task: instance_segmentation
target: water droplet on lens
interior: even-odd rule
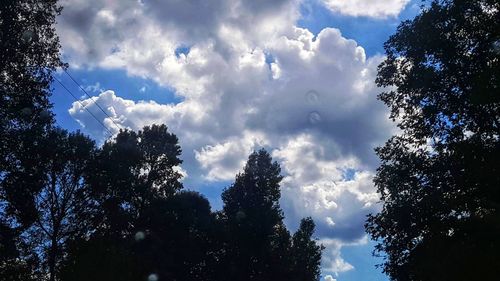
[[[32,114],[32,110],[28,107],[26,107],[21,110],[21,114],[25,116],[28,116]]]
[[[145,233],[141,231],[138,231],[135,235],[135,240],[137,241],[141,241],[145,239]]]
[[[47,120],[48,119],[51,117],[51,113],[47,110],[42,110],[40,113],[40,118]]]
[[[152,273],[152,275],[151,273],[148,277],[148,281],[158,281],[158,279],[159,279],[157,274]]]
[[[500,54],[500,40],[496,40],[496,41],[492,43],[492,49],[495,53]]]
[[[320,114],[318,112],[314,111],[314,112],[309,113],[309,122],[313,125],[315,125],[321,122],[322,119]]]
[[[310,104],[317,104],[319,99],[319,93],[314,90],[310,90],[312,91],[308,91],[306,95],[307,102]]]
[[[236,214],[236,218],[237,220],[241,220],[245,218],[246,216],[245,212],[244,212],[240,210],[240,212],[239,210]]]
[[[33,35],[34,34],[33,31],[29,30],[27,30],[23,32],[22,36],[22,40],[26,43],[28,43],[32,41]]]

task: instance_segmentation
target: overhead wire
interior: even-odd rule
[[[94,100],[90,95],[76,80],[67,70],[63,68],[63,70],[74,83],[86,94],[86,96],[93,100],[94,104],[109,118],[116,127],[120,130],[122,127],[116,123],[110,115],[98,104],[97,100]]]
[[[66,87],[57,77],[53,76],[54,80],[58,82],[77,102],[79,102],[82,107],[108,132],[112,137],[113,133],[109,130],[109,128],[104,125],[86,106],[83,102]]]

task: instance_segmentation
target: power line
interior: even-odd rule
[[[72,75],[71,76],[67,70],[63,68],[63,70],[74,83],[90,98],[102,112],[106,115],[119,130],[121,129],[121,126],[120,126],[114,121],[112,117],[108,115],[108,114],[97,102],[97,100],[93,100],[92,98],[84,88],[74,79]]]
[[[113,135],[113,133],[87,108],[81,101],[81,100],[76,97],[61,81],[54,76],[53,77],[68,93],[78,102],[79,102],[82,107],[98,122],[106,131],[110,133],[110,135]]]

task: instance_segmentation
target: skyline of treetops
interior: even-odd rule
[[[199,1],[37,0],[16,0],[0,2],[0,263],[0,281],[79,281],[98,280],[163,281],[235,281],[368,281],[497,280],[500,273],[500,8],[499,0],[294,0],[264,1],[236,0]]]

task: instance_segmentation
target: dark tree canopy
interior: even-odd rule
[[[100,227],[117,233],[126,234],[130,231],[136,221],[151,203],[154,199],[167,198],[179,191],[182,187],[180,180],[182,176],[176,168],[183,162],[179,159],[181,152],[177,137],[169,132],[165,125],[146,126],[142,131],[137,132],[125,130],[120,132],[113,140],[107,141],[99,152],[93,167],[93,171],[87,180],[89,187],[93,191],[93,196],[103,208],[103,223]]]
[[[55,20],[60,11],[56,1],[20,0],[0,1],[0,169],[0,218],[2,225],[2,237],[9,237],[9,247],[3,244],[4,249],[16,254],[7,258],[3,256],[0,262],[0,280],[28,280],[39,277],[42,270],[36,267],[39,262],[39,253],[33,250],[40,242],[26,234],[40,214],[34,200],[43,188],[46,174],[46,164],[44,152],[52,125],[53,119],[49,103],[51,76],[57,67],[66,67],[60,60],[58,38],[55,32]],[[3,239],[2,244],[7,242]]]
[[[306,218],[301,221],[299,228],[292,238],[291,259],[292,257],[292,269],[291,280],[301,281],[302,280],[319,280],[320,276],[320,272],[321,254],[323,247],[319,245],[314,241],[313,236],[315,228],[315,222],[310,218]]]
[[[168,132],[166,125],[153,125],[138,132],[123,131],[99,148],[87,137],[78,132],[72,133],[56,128],[48,129],[39,143],[37,162],[5,175],[1,180],[5,207],[0,222],[0,277],[6,280],[106,280],[118,278],[122,280],[146,280],[150,279],[191,281],[204,280],[271,280],[318,281],[322,247],[313,239],[314,223],[310,218],[302,220],[299,230],[292,237],[283,222],[283,213],[279,205],[281,176],[279,166],[265,150],[252,153],[243,172],[236,176],[236,182],[223,192],[223,211],[213,212],[207,199],[197,192],[182,191],[181,175],[176,168],[182,163],[179,157],[181,152],[176,136]]]
[[[211,212],[208,200],[194,192],[180,192],[168,198],[155,200],[142,215],[141,219],[132,235],[122,238],[98,235],[94,235],[89,241],[76,241],[70,250],[70,257],[66,263],[62,276],[62,280],[78,281],[89,280],[104,281],[117,279],[122,280],[148,280],[148,276],[153,274],[163,280],[218,280],[213,278],[214,271],[217,267],[215,256],[217,245],[216,232],[217,226],[215,215]]]
[[[8,174],[3,178],[2,185],[7,204],[6,211],[11,223],[23,231],[23,240],[29,247],[29,254],[41,255],[45,263],[42,271],[47,271],[53,281],[67,240],[84,235],[89,231],[89,219],[92,213],[89,190],[84,187],[84,176],[93,157],[95,150],[94,142],[80,133],[69,133],[61,129],[54,129],[49,131],[45,139],[38,144],[44,149],[39,149],[41,162],[28,166],[32,169],[20,170]]]
[[[273,163],[270,155],[264,149],[250,155],[242,173],[237,175],[235,183],[223,192],[222,197],[224,204],[223,214],[226,220],[229,234],[228,261],[231,265],[229,270],[232,271],[231,279],[244,280],[266,280],[271,271],[271,256],[270,247],[275,228],[280,227],[283,216],[279,205],[280,193],[279,184],[282,178],[279,165],[275,162]]]
[[[383,211],[368,218],[367,230],[378,243],[376,250],[386,254],[384,270],[394,280],[497,280],[500,270],[500,250],[500,141],[500,3],[496,0],[435,0],[430,2],[415,19],[403,22],[396,32],[385,44],[387,58],[379,67],[377,85],[388,88],[378,97],[391,109],[391,116],[402,131],[376,150],[382,162],[374,181],[383,201]]]
[[[311,219],[303,220],[300,228],[292,238],[283,223],[283,213],[279,205],[280,193],[280,183],[283,177],[279,174],[281,170],[278,162],[273,162],[271,157],[267,151],[261,150],[250,155],[242,173],[237,175],[235,183],[223,192],[222,197],[224,206],[222,214],[227,231],[227,247],[225,259],[228,267],[227,280],[318,280],[322,247],[318,246],[312,237],[314,230],[314,224]]]
[[[271,156],[264,150],[260,150],[251,154],[244,169],[243,173],[237,175],[234,184],[223,192],[222,197],[224,204],[224,212],[228,221],[233,227],[240,228],[243,233],[248,229],[253,229],[252,233],[248,233],[248,235],[255,235],[255,240],[260,240],[272,233],[275,226],[281,222],[283,215],[279,205],[280,193],[280,188],[279,184],[282,179],[280,174],[281,170],[277,162],[272,162]],[[258,223],[258,226],[251,224]]]
[[[52,72],[58,67],[64,66],[59,57],[59,41],[55,31],[55,20],[61,9],[57,5],[57,0],[40,1],[36,0],[13,0],[0,2],[0,68],[0,172],[11,167],[15,162],[17,148],[21,144],[27,146],[37,137],[42,134],[44,129],[52,123],[52,115],[49,102],[51,77]]]

